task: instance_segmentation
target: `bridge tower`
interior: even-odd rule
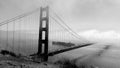
[[[43,7],[45,8],[41,7],[40,12],[40,20],[39,33],[38,47],[38,51],[37,54],[40,58],[42,56],[43,61],[47,61],[48,59],[48,39],[49,25],[49,7],[47,6],[48,7]]]

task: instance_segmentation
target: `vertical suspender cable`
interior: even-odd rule
[[[34,18],[34,14],[33,14],[29,16],[28,19],[27,26],[28,24],[27,30],[30,31],[26,33],[27,38],[26,39],[27,44],[26,42],[27,47],[30,47],[27,49],[32,51],[31,52],[34,50],[30,50],[33,48],[31,44],[32,43],[31,38],[32,28],[30,28],[31,24],[34,19],[33,16]],[[30,51],[26,51],[29,52],[30,55]],[[28,36],[28,34],[29,34],[29,35]],[[28,44],[28,42],[29,42],[29,43]]]
[[[20,55],[21,51],[20,53],[21,45],[21,18],[18,23],[19,27],[18,28],[18,52]]]
[[[26,29],[25,27],[25,32],[24,30],[25,36],[25,48],[26,52],[25,50],[26,54],[26,56],[28,51],[27,44],[27,29],[29,27],[25,26],[26,27],[27,27]],[[28,21],[26,21],[26,25],[27,25]],[[27,17],[27,19],[28,19],[28,18]]]
[[[33,50],[32,51],[34,50],[34,46],[31,44],[33,43],[32,38],[32,33],[31,35],[32,32],[30,34],[30,39],[29,37],[30,41],[30,47],[32,48],[29,48]],[[30,23],[31,26],[33,22],[34,23],[33,19],[32,21],[31,18],[32,20],[31,16],[29,20],[30,20],[29,24]],[[32,31],[32,29],[30,30]]]
[[[6,48],[8,51],[8,39],[9,41],[8,36],[8,22],[7,25],[7,37],[6,35],[7,39],[6,42],[7,40],[6,46],[7,44]]]
[[[14,38],[15,32],[15,20],[13,23],[13,43],[12,41],[13,47],[13,52],[15,52],[15,36]]]
[[[33,35],[35,34],[31,34],[31,39],[30,37],[31,41],[31,47],[33,48],[30,48],[34,50],[31,50],[35,52],[34,49],[35,51],[34,39],[33,41],[34,36]],[[32,20],[32,22],[30,22],[31,26],[34,22],[35,24],[35,22],[36,16],[33,21],[31,17],[30,20]]]

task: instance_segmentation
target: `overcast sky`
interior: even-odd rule
[[[84,36],[83,34],[87,35],[85,33],[89,34],[89,32],[94,35],[89,36],[91,37],[95,36],[97,35],[98,37],[98,32],[100,36],[105,34],[107,37],[108,35],[106,34],[111,34],[110,36],[113,36],[114,34],[115,38],[117,34],[118,35],[120,36],[120,5],[120,1],[118,0],[48,0],[48,4],[52,7],[54,11],[58,13],[58,14],[72,29],[78,33],[82,34],[82,36]],[[43,1],[41,4],[41,0],[0,0],[0,21],[11,18],[25,12],[27,12],[31,10],[33,10],[43,5]],[[87,37],[86,35],[85,37]]]
[[[77,26],[77,28],[81,30],[82,29],[92,29],[107,30],[118,30],[119,32],[119,26],[120,18],[119,20],[120,14],[120,1],[118,0],[113,0],[115,1],[111,0],[58,0],[58,1],[55,5],[59,6],[56,8],[59,12],[60,13],[64,15],[64,17],[68,18],[65,20],[70,22],[66,22],[69,23],[75,24],[71,27]]]
[[[66,22],[66,23],[82,36],[86,37],[87,39],[94,38],[100,39],[104,40],[104,39],[108,40],[110,39],[115,40],[119,40],[120,42],[120,18],[119,20],[120,16],[120,1],[118,0],[57,0],[55,4],[53,6],[54,10],[55,8],[58,13],[62,16],[60,17],[65,17],[63,18]]]

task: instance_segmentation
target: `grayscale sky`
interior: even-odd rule
[[[113,38],[116,39],[120,38],[120,5],[120,0],[47,0],[47,1],[50,6],[66,23],[67,24],[75,31],[82,36],[83,36],[87,38],[91,38],[92,37],[97,38],[95,37],[99,38],[103,37],[103,36],[108,39],[110,38],[113,39]],[[0,21],[1,21],[12,18],[13,17],[28,11],[33,10],[44,4],[40,2],[42,1],[40,0],[0,0]]]

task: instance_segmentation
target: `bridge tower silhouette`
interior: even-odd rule
[[[28,57],[29,60],[33,59],[35,61],[39,61],[35,59],[40,59],[40,62],[43,61],[48,61],[48,57],[51,56],[72,50],[79,48],[85,47],[94,44],[92,43],[88,43],[90,42],[81,38],[75,31],[71,29],[59,15],[55,12],[53,11],[55,10],[50,7],[51,6],[48,6],[44,7],[38,8],[32,11],[22,14],[21,14],[17,16],[4,21],[0,23],[0,42],[1,45],[0,46],[1,47],[5,50],[7,50],[17,54],[20,54],[24,56],[24,55]],[[62,45],[65,45],[65,48],[59,48],[59,47],[55,46],[60,44],[53,44],[53,42],[63,43]],[[73,44],[72,45],[72,46],[69,45]],[[79,41],[82,40],[84,41]],[[80,43],[75,43],[78,42]],[[68,43],[69,42],[71,43]],[[61,46],[61,43],[60,45]]]
[[[41,7],[40,12],[40,20],[39,33],[38,46],[38,54],[37,52],[38,57],[42,55],[43,60],[46,61],[48,60],[48,39],[49,25],[49,7],[47,6],[48,7],[43,7],[45,8]]]

